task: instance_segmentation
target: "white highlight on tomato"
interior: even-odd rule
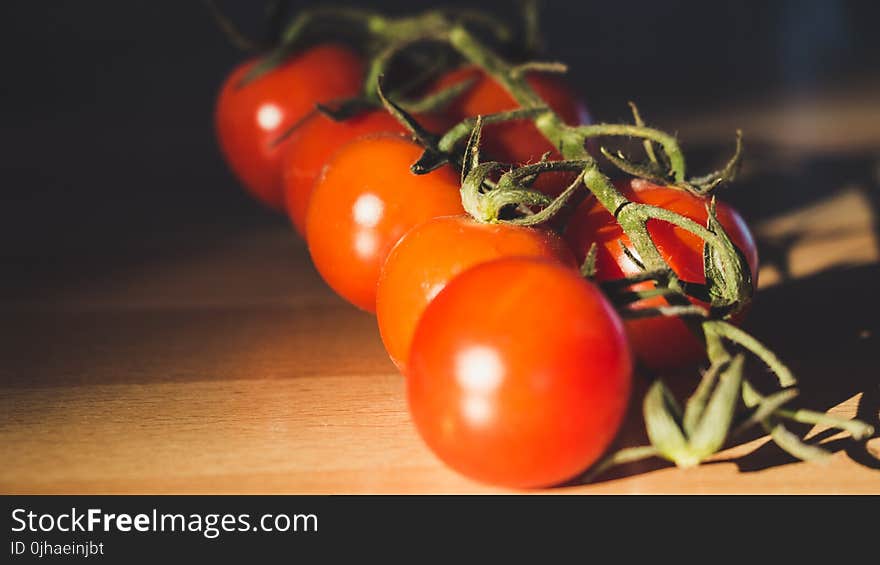
[[[485,425],[492,421],[492,406],[487,398],[479,396],[475,397],[467,397],[462,400],[462,411],[467,421],[474,425]]]
[[[460,352],[456,357],[456,378],[459,385],[470,392],[490,393],[494,391],[501,382],[504,370],[503,364],[494,349],[484,346],[473,346]]]
[[[283,117],[283,112],[277,105],[270,103],[265,103],[257,110],[257,122],[261,129],[268,130],[274,130],[281,124]]]
[[[488,400],[502,382],[504,371],[503,363],[494,350],[484,346],[473,346],[463,351],[456,356],[455,363],[455,373],[457,382],[468,393],[463,396],[461,408],[464,415],[469,421],[475,424],[485,424],[492,420],[492,403]]]
[[[377,243],[375,235],[371,232],[367,231],[360,231],[355,236],[354,244],[357,255],[364,259],[369,259],[375,252],[377,248]]]
[[[382,219],[384,208],[384,202],[374,194],[368,193],[360,196],[355,202],[352,209],[355,222],[361,227],[370,228],[376,227]]]

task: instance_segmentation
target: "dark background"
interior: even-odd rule
[[[221,160],[213,135],[212,115],[215,92],[226,74],[242,57],[218,31],[201,2],[37,2],[5,0],[0,7],[3,86],[0,95],[0,155],[3,197],[0,206],[0,260],[16,277],[3,276],[0,290],[14,293],[33,292],[49,279],[89,278],[111,262],[140,261],[151,253],[167,252],[169,239],[181,250],[267,222],[285,223],[247,198]],[[571,65],[571,78],[599,120],[627,119],[624,101],[635,98],[648,116],[686,109],[721,109],[731,101],[790,90],[805,91],[876,73],[880,65],[880,1],[719,1],[688,0],[659,2],[545,2],[544,27],[550,57]],[[219,4],[253,36],[264,30],[260,3],[223,1]],[[428,2],[371,2],[399,10],[423,8]],[[512,2],[479,2],[509,16]]]

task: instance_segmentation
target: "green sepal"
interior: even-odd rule
[[[490,174],[504,166],[502,163],[492,162],[478,164],[470,169],[461,184],[462,203],[464,210],[479,222],[492,222],[497,221],[497,210],[493,210],[491,206],[486,206],[486,195],[482,189]],[[465,162],[470,161],[465,158]]]
[[[429,173],[449,163],[450,161],[449,156],[432,148],[425,148],[419,159],[411,165],[410,170],[413,174],[421,175]]]
[[[668,317],[704,319],[708,316],[708,312],[703,308],[697,305],[691,304],[686,305],[677,305],[663,306],[652,308],[628,308],[619,312],[622,318],[629,320],[658,317]]]
[[[596,273],[597,245],[594,241],[590,247],[580,268],[580,272],[583,277],[591,280],[595,277]]]
[[[581,478],[583,482],[590,482],[612,467],[642,460],[659,455],[656,448],[653,445],[624,448],[605,457],[588,470]]]
[[[461,174],[461,183],[464,184],[472,169],[476,168],[480,162],[480,147],[483,124],[483,116],[477,116],[475,120],[466,144],[462,161]],[[480,187],[485,178],[480,180]],[[491,170],[498,169],[496,167]]]
[[[469,79],[456,83],[441,90],[416,100],[404,100],[399,103],[402,108],[411,113],[423,113],[439,111],[444,109],[453,101],[472,88],[476,82],[477,78],[469,78]]]
[[[513,110],[469,117],[460,121],[443,134],[438,143],[438,148],[442,151],[452,151],[457,144],[463,139],[472,137],[478,120],[481,121],[481,127],[485,125],[513,121],[532,120],[549,110],[546,106],[531,108],[520,108]]]
[[[723,320],[707,320],[701,325],[708,344],[717,343],[723,352],[722,338],[728,340],[741,346],[763,361],[777,378],[780,387],[786,388],[796,384],[797,380],[791,371],[771,350],[745,331]],[[745,386],[744,390],[751,396],[744,398],[747,406],[752,407],[760,398],[750,392]],[[709,353],[710,359],[715,359],[715,354],[710,348]],[[754,403],[748,401],[758,398]]]
[[[704,372],[701,380],[697,388],[690,398],[686,401],[683,419],[683,426],[685,433],[689,435],[693,434],[702,417],[717,382],[719,374],[729,364],[727,360],[723,360],[725,361],[712,363],[708,370]]]
[[[549,197],[539,191],[525,188],[510,188],[500,189],[496,188],[483,194],[482,203],[482,207],[486,211],[486,215],[492,219],[498,219],[502,209],[510,205],[538,206],[543,207],[548,205],[552,201]]]
[[[509,223],[526,226],[536,226],[547,222],[555,218],[569,203],[571,199],[578,189],[584,185],[584,176],[586,168],[579,173],[568,187],[555,198],[551,200],[539,211],[535,213],[524,217],[516,218],[506,221]],[[552,164],[571,163],[570,161],[556,161],[554,162],[547,162]],[[524,176],[525,179],[532,179],[538,174]]]
[[[383,106],[396,120],[408,130],[413,137],[425,150],[419,160],[411,166],[411,171],[416,174],[425,174],[439,167],[437,158],[426,157],[425,153],[441,153],[436,149],[438,139],[436,135],[426,130],[412,115],[386,96],[383,90],[382,78],[380,77],[377,83],[376,92]]]
[[[353,97],[331,102],[317,104],[316,107],[320,112],[332,120],[338,122],[342,122],[370,110],[374,110],[380,107],[374,100],[370,100],[364,97]]]
[[[692,453],[701,460],[706,458],[720,450],[726,441],[735,412],[743,379],[743,369],[745,358],[743,354],[738,354],[721,370],[715,390],[705,407],[689,438],[689,443]]]
[[[743,150],[742,131],[737,129],[736,136],[736,146],[734,154],[721,169],[700,177],[695,177],[688,180],[687,188],[693,192],[704,195],[710,193],[717,188],[723,185],[728,184],[734,181],[739,171],[742,162]]]
[[[824,449],[804,443],[798,436],[790,431],[782,423],[777,423],[769,429],[771,438],[779,447],[797,459],[805,461],[821,461],[827,459],[831,454]]]
[[[643,139],[643,146],[646,154],[651,164],[655,166],[659,167],[659,162],[655,151],[653,142],[648,139]],[[635,102],[629,100],[628,104],[633,115],[634,122],[637,126],[644,127],[646,125]],[[666,165],[666,170],[669,170],[668,159]]]
[[[764,421],[773,416],[773,414],[798,395],[797,389],[790,388],[777,391],[765,397],[758,395],[746,380],[743,384],[742,396],[746,406],[755,408],[750,415],[737,426],[733,433],[735,435],[744,431],[754,425],[763,423]]]
[[[700,461],[691,457],[687,440],[679,423],[681,415],[681,410],[671,393],[661,380],[656,380],[644,398],[643,410],[647,433],[652,444],[660,455],[682,467],[687,467],[697,465]]]
[[[568,66],[564,63],[556,61],[528,61],[515,65],[510,70],[510,75],[519,78],[531,72],[559,74],[563,74],[568,72]]]
[[[714,197],[707,207],[708,212],[707,229],[717,236],[719,243],[714,245],[707,242],[704,246],[704,267],[707,297],[714,313],[726,316],[737,311],[750,301],[753,291],[750,269],[742,253],[732,242],[717,218]]]
[[[648,180],[656,184],[665,185],[669,183],[671,178],[663,172],[661,168],[655,163],[650,161],[645,163],[636,163],[627,159],[622,152],[617,151],[617,156],[613,154],[604,147],[600,147],[600,151],[610,163],[623,172],[636,177]]]

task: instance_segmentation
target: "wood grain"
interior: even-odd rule
[[[274,224],[198,247],[191,254],[159,253],[92,276],[59,280],[37,293],[19,292],[0,300],[4,332],[0,348],[0,492],[15,493],[468,493],[504,491],[476,484],[444,468],[419,440],[407,414],[403,381],[385,355],[372,318],[345,305],[325,287],[308,262],[306,250],[285,227]],[[825,196],[762,222],[755,229],[765,240],[794,242],[764,269],[750,329],[777,348],[801,375],[805,403],[811,407],[877,422],[878,396],[876,290],[880,277],[878,244],[870,199],[877,186],[830,185]],[[626,467],[589,485],[574,484],[549,491],[559,493],[880,493],[880,471],[869,456],[841,437],[812,430],[835,453],[825,464],[794,462],[760,436],[718,455],[712,463],[686,471],[652,463]],[[737,113],[738,126],[766,128],[772,112]],[[639,442],[641,424],[635,412],[620,437],[620,445]],[[832,125],[825,114],[837,107],[850,120],[853,109],[832,97],[824,104],[820,132]],[[728,127],[725,120],[715,126],[703,126],[693,134],[705,139]],[[874,143],[876,129],[860,134],[861,143]],[[834,150],[842,150],[845,139],[833,137]],[[848,301],[842,308],[833,296],[842,296]],[[802,314],[809,306],[819,319]],[[868,446],[880,451],[877,437]],[[798,136],[798,148],[809,141]]]

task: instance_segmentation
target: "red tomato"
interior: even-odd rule
[[[612,441],[625,414],[630,393],[632,362],[621,320],[600,290],[572,269],[555,262],[531,258],[504,258],[474,266],[453,279],[427,307],[416,329],[410,353],[407,379],[409,408],[421,436],[442,461],[465,475],[491,484],[526,488],[551,486],[575,477],[598,459]]]
[[[383,110],[375,110],[358,115],[341,122],[335,121],[321,113],[317,113],[307,118],[291,135],[287,141],[282,166],[284,191],[288,214],[294,226],[301,235],[305,235],[305,221],[308,205],[315,182],[323,167],[338,148],[351,140],[370,134],[383,133],[406,133],[405,128],[390,114]],[[441,129],[436,120],[429,116],[418,116],[420,123],[430,131],[437,131]]]
[[[468,66],[446,74],[434,85],[433,90],[439,90],[470,79],[476,79],[475,84],[447,107],[447,113],[457,121],[473,116],[500,112],[517,108],[518,104],[500,84],[476,67]],[[531,122],[525,120],[484,126],[483,147],[493,159],[513,163],[537,162],[544,152],[551,151],[556,159],[560,155]],[[526,78],[529,84],[566,123],[572,124],[587,123],[589,119],[585,108],[572,91],[556,76],[533,73]]]
[[[422,153],[422,147],[404,136],[382,134],[357,139],[343,147],[331,158],[314,188],[306,219],[306,236],[313,262],[325,281],[340,295],[363,310],[375,312],[376,290],[381,268],[393,246],[412,227],[437,216],[462,214],[463,210],[460,197],[458,173],[448,165],[425,175],[415,175],[408,169]]]
[[[257,61],[252,59],[237,67],[225,81],[220,91],[215,113],[215,123],[221,149],[232,170],[247,189],[262,202],[277,210],[284,210],[284,203],[281,182],[281,159],[283,143],[275,144],[279,136],[314,109],[316,103],[354,95],[359,91],[364,67],[359,56],[344,46],[326,43],[306,50],[245,86],[239,87],[240,80]]]
[[[476,222],[468,216],[446,216],[427,221],[410,230],[395,246],[384,264],[377,289],[376,313],[382,339],[391,358],[401,369],[405,368],[413,333],[420,316],[428,304],[453,277],[470,267],[500,257],[531,256],[557,260],[573,268],[577,266],[574,257],[563,240],[553,232],[541,229],[502,224],[487,224]]]
[[[608,211],[592,197],[583,202],[570,221],[564,236],[582,263],[593,241],[597,244],[596,281],[616,280],[639,273],[639,267],[623,252],[618,239],[631,248],[629,240]],[[697,363],[705,358],[705,347],[680,319],[668,317],[626,320],[626,326],[635,354],[647,367],[657,370],[674,369]],[[648,224],[649,233],[661,254],[676,274],[683,280],[696,283],[706,283],[703,262],[703,241],[694,234],[665,222],[651,220]],[[709,200],[676,188],[658,186],[640,178],[616,183],[619,190],[631,201],[667,208],[705,226],[708,217],[706,206]],[[742,251],[750,268],[753,283],[757,284],[758,258],[754,239],[745,222],[734,209],[722,202],[717,202],[716,211],[717,217],[734,244]],[[666,305],[665,298],[643,300],[637,307],[654,307]],[[651,282],[633,287],[637,289],[652,288]]]

